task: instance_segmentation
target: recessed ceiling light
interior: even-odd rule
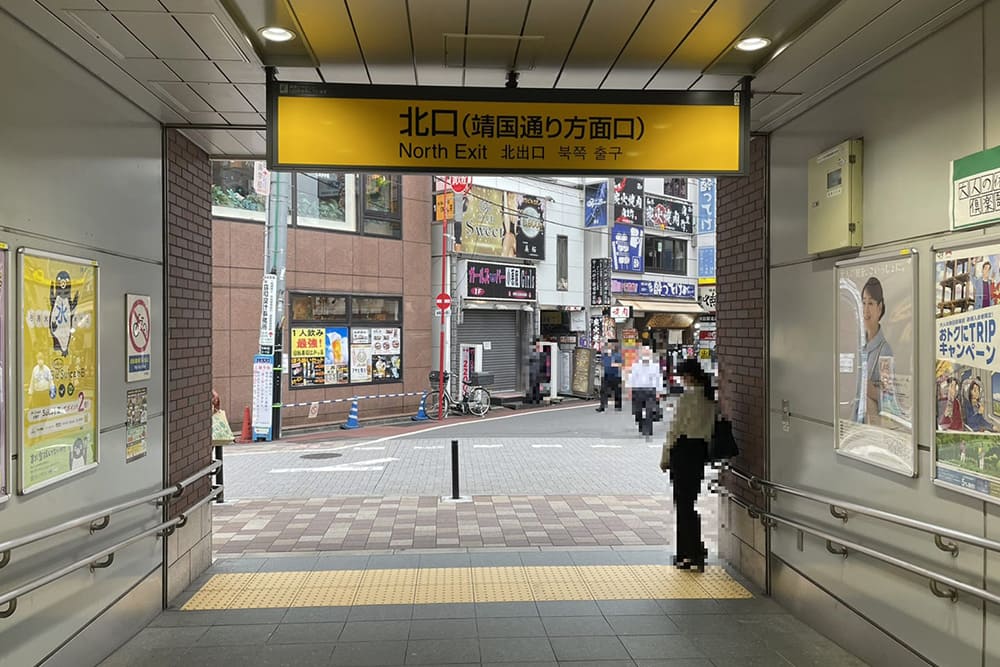
[[[285,42],[295,38],[295,33],[285,28],[274,26],[270,26],[259,29],[259,33],[262,38],[268,41],[279,42]]]
[[[737,44],[735,48],[742,51],[756,51],[767,47],[771,42],[769,39],[761,37],[751,37],[740,40]]]

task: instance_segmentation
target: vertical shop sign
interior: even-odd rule
[[[610,287],[611,275],[611,258],[595,258],[591,260],[591,304],[597,306],[606,306],[611,304],[611,291]]]
[[[6,337],[8,319],[7,308],[7,245],[0,242],[0,426],[0,469],[0,503],[9,495],[8,478],[8,464],[9,460],[6,437],[7,413],[7,402],[5,392],[7,384],[5,380],[8,369],[6,357],[7,342]]]
[[[515,255],[520,258],[544,260],[545,256],[545,202],[538,196],[507,192],[505,196],[506,203],[505,208],[508,229],[513,231],[516,241]]]
[[[612,228],[611,240],[613,267],[614,271],[623,272],[642,273],[644,269],[643,239],[644,235],[643,228],[638,226],[629,224],[615,223]]]
[[[131,463],[146,456],[148,449],[147,443],[148,433],[148,391],[146,387],[127,390],[126,415],[126,463]]]
[[[602,227],[607,226],[608,218],[608,181],[604,180],[599,183],[590,184],[585,186],[585,227],[589,228]]]
[[[151,379],[151,301],[149,296],[126,294],[126,382],[130,382]]]
[[[716,213],[717,209],[716,194],[716,179],[712,178],[703,178],[698,181],[699,185],[698,202],[699,211],[698,222],[698,234],[714,234],[716,230]]]
[[[277,285],[277,274],[264,274],[262,281],[262,298],[261,319],[259,335],[259,345],[274,347],[275,343],[276,317]]]
[[[714,278],[716,275],[716,247],[714,244],[710,245],[702,245],[699,237],[698,258],[698,278]]]
[[[644,183],[642,178],[627,177],[615,179],[613,191],[613,221],[631,224],[643,224],[643,204]]]
[[[273,369],[274,359],[272,355],[255,355],[253,365],[252,390],[252,426],[254,438],[260,437],[269,438],[272,426],[272,409]]]
[[[836,384],[835,401],[836,429],[835,440],[838,453],[908,476],[917,475],[917,446],[913,427],[915,406],[916,294],[917,257],[908,251],[905,255],[844,262],[837,264],[836,339]]]
[[[20,280],[22,312],[20,344],[20,381],[22,413],[19,463],[21,492],[27,493],[96,466],[99,462],[98,425],[98,264],[93,261],[22,248],[20,252]]]
[[[936,307],[935,348],[936,353],[934,401],[936,408],[934,483],[1000,505],[1000,334],[997,323],[1000,318],[1000,245],[981,246],[941,251],[936,253],[934,303]]]

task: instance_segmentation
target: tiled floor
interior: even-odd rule
[[[377,549],[480,547],[670,545],[674,537],[673,503],[668,496],[473,496],[472,502],[454,503],[432,496],[376,497],[341,497],[306,499],[237,501],[214,507],[214,548],[220,554]],[[716,553],[718,498],[712,493],[702,493],[699,503],[704,529],[703,537],[710,554]]]
[[[517,665],[554,667],[558,665],[703,667],[816,665],[843,666],[864,664],[803,624],[773,602],[753,593],[751,585],[718,569],[703,575],[676,571],[665,566],[669,556],[663,549],[623,547],[564,550],[457,550],[453,552],[322,554],[221,558],[182,598],[107,660],[101,667],[206,665],[277,666]],[[496,591],[533,592],[531,600],[480,601],[476,593],[491,583]],[[326,605],[302,595],[303,590],[332,591],[338,588],[352,589],[352,595]],[[373,588],[398,589],[381,604],[360,604],[359,592]],[[420,601],[415,596],[421,587],[454,594],[453,602]],[[614,590],[645,590],[642,598],[604,599],[604,594]],[[685,588],[699,594],[684,599],[672,593]],[[462,598],[463,581],[473,592],[471,599]],[[570,584],[574,579],[588,591],[586,597]],[[219,595],[234,589],[240,600]],[[557,589],[578,593],[564,596]]]

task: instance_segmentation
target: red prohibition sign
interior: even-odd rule
[[[129,334],[129,342],[134,351],[141,354],[147,350],[149,343],[149,336],[150,316],[147,304],[142,300],[137,300],[132,306],[130,311],[128,320]]]
[[[444,310],[450,307],[451,303],[451,298],[449,294],[442,292],[437,296],[435,300],[435,304],[439,309]]]

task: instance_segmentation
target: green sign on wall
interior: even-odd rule
[[[951,201],[951,229],[956,230],[1000,222],[1000,145],[953,161],[951,166],[952,178]]]

